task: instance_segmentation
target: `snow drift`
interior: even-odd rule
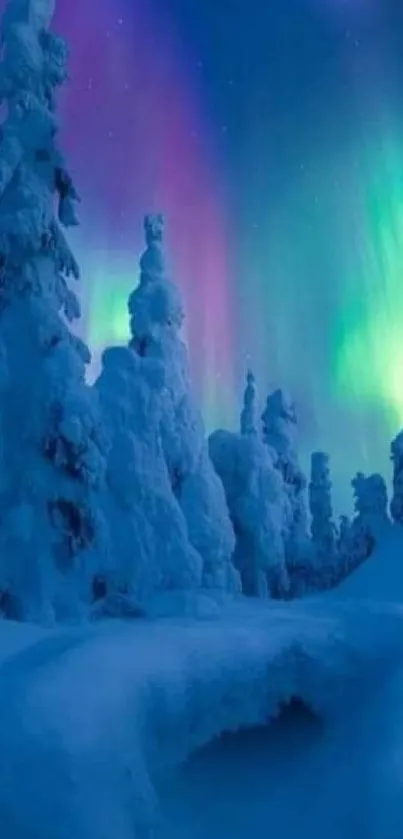
[[[304,610],[303,606],[233,607],[223,619],[200,623],[192,621],[138,622],[134,625],[105,624],[93,630],[50,633],[6,660],[0,670],[0,818],[6,839],[125,839],[148,836],[159,815],[154,783],[161,772],[181,762],[187,755],[222,732],[265,723],[286,702],[296,696],[323,715],[339,714],[370,691],[401,655],[403,635],[401,615],[397,609],[374,615],[370,608],[355,611],[341,607],[326,614],[322,604],[311,603]]]

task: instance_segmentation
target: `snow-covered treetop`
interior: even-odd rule
[[[27,23],[32,29],[38,33],[42,30],[48,29],[54,16],[55,6],[55,0],[9,0],[3,19],[3,29],[13,23]]]
[[[386,516],[387,506],[388,501],[387,494],[387,489],[385,481],[381,475],[377,473],[366,476],[362,473],[358,473],[351,482],[354,491],[355,505],[355,509],[358,514],[363,516],[376,513]]]
[[[1,38],[4,51],[0,78],[1,82],[0,88],[1,98],[8,98],[10,107],[12,99],[14,104],[25,105],[26,109],[34,104],[30,97],[35,97],[37,109],[39,103],[54,111],[54,89],[61,85],[67,78],[68,49],[64,40],[48,30],[54,13],[54,0],[9,0],[1,25]]]
[[[294,403],[283,390],[279,389],[268,395],[265,409],[262,415],[263,428],[264,432],[265,442],[275,450],[280,456],[285,455],[291,455],[294,449],[297,419]]]
[[[144,230],[147,247],[140,260],[141,279],[141,283],[157,282],[166,279],[165,258],[164,260],[163,245],[164,219],[161,214],[146,215],[144,221]]]
[[[240,423],[241,427],[241,434],[257,434],[256,409],[256,394],[257,390],[255,377],[252,371],[248,369],[246,380],[247,384],[244,393],[243,409],[241,413],[241,419]]]
[[[330,483],[330,476],[329,455],[323,452],[314,452],[311,456],[311,482],[317,485],[326,485]]]
[[[247,373],[246,379],[247,383],[247,389],[250,389],[249,393],[250,392],[256,393],[256,379],[252,371],[249,369]]]
[[[311,456],[311,478],[309,486],[309,497],[312,520],[312,534],[314,538],[323,535],[323,521],[330,521],[332,514],[331,492],[332,486],[330,476],[329,456],[323,452],[314,452]]]
[[[80,315],[79,304],[73,292],[68,288],[63,275],[79,277],[78,267],[62,232],[62,228],[77,224],[75,206],[78,196],[56,141],[58,127],[54,112],[56,91],[66,78],[68,53],[65,41],[49,31],[54,9],[54,0],[9,0],[1,25],[0,99],[6,104],[5,117],[1,126],[0,153],[0,257],[2,296],[3,303],[14,295],[30,290],[36,294],[51,299],[53,310],[63,310],[70,321]],[[53,272],[44,268],[43,260],[53,264]]]
[[[163,343],[165,339],[174,337],[178,334],[182,326],[184,318],[184,309],[179,289],[167,278],[163,248],[163,237],[164,223],[162,215],[147,215],[144,221],[144,229],[147,247],[140,259],[140,282],[129,298],[130,327],[132,336],[131,346],[142,355],[146,354],[150,347]]]
[[[275,466],[281,471],[284,480],[289,486],[293,486],[296,493],[300,494],[306,487],[306,478],[299,464],[297,445],[297,417],[294,403],[283,390],[279,389],[268,395],[265,409],[261,417],[263,425],[263,438],[265,443],[271,450]]]
[[[295,424],[297,421],[295,407],[294,403],[289,395],[282,389],[277,389],[267,397],[266,410],[267,413],[272,413],[273,416],[279,416]]]
[[[145,237],[147,245],[150,246],[157,242],[162,244],[164,227],[164,219],[162,213],[157,214],[147,214],[144,219],[144,225]]]

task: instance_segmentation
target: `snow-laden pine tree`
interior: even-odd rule
[[[183,516],[189,546],[180,553],[185,558],[190,544],[192,550],[189,555],[190,579],[195,578],[195,557],[201,558],[202,568],[201,583],[204,587],[224,591],[235,591],[240,583],[231,561],[235,540],[226,504],[224,490],[210,460],[203,424],[192,394],[187,351],[180,334],[184,318],[184,309],[178,288],[167,276],[163,251],[163,218],[159,215],[145,217],[146,248],[140,260],[140,282],[129,298],[131,338],[130,351],[136,356],[132,366],[139,368],[159,368],[162,379],[160,387],[153,390],[152,410],[144,414],[144,423],[151,422],[155,428],[152,433],[158,435],[158,459],[162,453],[173,499]],[[168,526],[171,517],[168,506],[165,518],[166,533],[161,527],[160,534],[168,546],[173,534]],[[139,434],[139,423],[131,425],[132,420],[124,422],[133,432],[135,439]],[[175,558],[182,576],[180,554]],[[159,468],[164,469],[160,459]]]
[[[311,517],[311,535],[312,539],[314,576],[313,585],[317,588],[328,588],[337,580],[337,563],[336,528],[333,518],[332,495],[332,485],[330,476],[329,457],[325,452],[314,452],[311,456],[311,478],[309,486],[309,502]]]
[[[403,524],[403,431],[401,431],[391,443],[391,458],[393,465],[393,492],[390,507],[391,516],[393,521],[399,524]]]
[[[173,492],[162,445],[161,428],[162,391],[164,386],[164,369],[159,360],[139,355],[128,347],[110,347],[103,353],[102,371],[95,385],[98,392],[111,444],[108,461],[107,478],[107,491],[104,501],[114,547],[114,560],[107,577],[107,609],[113,601],[126,609],[128,603],[136,603],[146,608],[154,594],[164,591],[197,589],[201,584],[202,560],[190,543],[185,518]]]
[[[241,434],[246,435],[250,434],[255,435],[258,433],[258,428],[257,409],[256,398],[257,392],[255,376],[251,370],[249,370],[246,379],[246,387],[244,392],[243,407],[240,419],[240,428]]]
[[[382,476],[378,474],[366,476],[362,473],[358,473],[352,481],[354,493],[354,506],[356,514],[352,522],[346,538],[348,559],[346,568],[349,572],[358,566],[372,554],[376,546],[383,537],[390,523],[388,516],[388,500],[386,484]]]
[[[290,517],[285,526],[284,536],[286,555],[286,562],[292,585],[295,577],[295,590],[298,590],[298,579],[310,552],[308,530],[308,519],[306,497],[306,491],[307,481],[299,463],[297,444],[297,418],[294,404],[280,388],[268,396],[265,409],[262,415],[264,441],[269,448],[272,456],[274,465],[281,475],[289,503]]]
[[[233,560],[240,573],[243,593],[249,596],[287,598],[289,593],[289,581],[285,561],[283,537],[284,523],[288,519],[289,513],[281,476],[274,468],[270,452],[256,434],[237,434],[227,431],[217,431],[210,436],[209,443],[210,454],[216,470],[223,483],[236,537],[236,547]]]
[[[78,278],[78,268],[61,229],[77,223],[75,208],[77,194],[58,145],[55,94],[67,77],[67,49],[64,41],[50,31],[54,0],[9,0],[1,25],[0,97],[3,109],[0,144],[0,331],[8,373],[1,386],[0,584],[3,615],[40,619],[67,616],[77,611],[79,598],[87,598],[92,574],[99,568],[107,551],[106,527],[98,509],[98,493],[104,481],[106,442],[98,414],[95,396],[85,384],[85,366],[89,359],[88,347],[71,334],[66,323],[80,317],[79,302],[68,284],[68,277]]]

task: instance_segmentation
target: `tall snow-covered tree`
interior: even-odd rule
[[[2,388],[1,416],[2,458],[0,493],[0,583],[2,610],[5,615],[47,620],[77,612],[79,599],[87,597],[91,577],[107,552],[107,533],[96,501],[103,482],[107,444],[97,411],[96,398],[85,384],[85,366],[90,357],[87,347],[70,332],[66,323],[80,317],[79,303],[67,280],[78,278],[79,270],[61,229],[77,224],[75,205],[78,197],[57,141],[56,93],[67,77],[67,49],[64,41],[50,30],[54,6],[53,0],[9,0],[1,25],[0,97],[3,108],[0,143],[0,330],[8,372]]]
[[[336,527],[333,519],[332,496],[332,485],[330,477],[329,456],[322,452],[316,452],[311,455],[311,478],[309,486],[309,502],[311,517],[311,531],[313,550],[313,556],[317,582],[317,587],[324,588],[333,584],[337,577],[337,566]]]
[[[161,395],[164,384],[164,370],[159,360],[140,356],[128,347],[110,347],[103,353],[101,373],[95,385],[99,394],[104,417],[107,424],[111,446],[108,459],[107,486],[104,502],[114,548],[114,560],[106,579],[107,595],[106,606],[118,597],[122,605],[132,602],[146,609],[153,595],[166,590],[193,590],[201,585],[202,559],[190,543],[185,518],[173,491],[164,455],[160,428],[161,420]]]
[[[172,491],[185,519],[189,541],[202,560],[202,585],[208,588],[227,591],[237,589],[239,581],[231,561],[235,539],[226,503],[224,490],[210,459],[202,419],[193,397],[187,351],[180,334],[184,318],[184,309],[178,287],[167,277],[163,248],[163,217],[157,215],[145,217],[146,249],[140,260],[140,282],[129,298],[131,337],[130,347],[139,359],[159,365],[163,373],[163,384],[156,398],[161,444]]]
[[[293,576],[298,576],[309,551],[308,520],[306,498],[306,489],[307,481],[299,463],[297,445],[297,418],[294,404],[285,394],[282,390],[277,390],[268,396],[265,409],[262,415],[264,441],[270,449],[275,467],[281,474],[289,501],[290,513],[290,518],[285,527],[284,540],[285,538],[287,567],[292,581]]]
[[[372,553],[390,524],[388,516],[388,500],[386,484],[382,476],[378,474],[366,476],[362,473],[358,473],[352,481],[354,493],[354,505],[356,514],[347,533],[344,545],[344,553],[347,557],[346,562],[347,571],[350,572],[368,558]]]
[[[251,434],[255,435],[258,433],[257,428],[258,426],[257,415],[256,394],[257,392],[255,376],[251,370],[249,370],[246,379],[246,387],[244,393],[243,407],[240,420],[240,428],[241,434],[246,435]]]
[[[376,528],[377,523],[383,524],[388,521],[388,499],[386,483],[382,476],[376,473],[368,476],[358,473],[352,482],[355,499],[355,509],[358,515],[368,520]]]
[[[287,501],[281,477],[274,468],[269,451],[256,434],[236,434],[226,431],[217,431],[209,438],[209,449],[215,468],[223,483],[236,537],[236,547],[234,555],[234,562],[241,576],[243,593],[249,596],[287,598],[289,593],[289,581],[285,561],[283,537],[284,523],[287,519]]]
[[[333,519],[332,494],[332,485],[330,477],[329,456],[323,452],[314,452],[311,456],[311,478],[309,486],[309,499],[311,518],[311,530],[312,538],[320,553],[333,554],[335,545],[336,528]]]
[[[391,517],[395,523],[403,524],[403,431],[401,431],[391,443],[391,458],[393,465],[393,493],[390,506]]]

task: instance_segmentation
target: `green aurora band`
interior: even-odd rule
[[[380,146],[380,161],[368,171],[368,187],[363,191],[361,210],[363,218],[357,222],[351,236],[356,238],[355,269],[344,289],[345,296],[335,334],[334,370],[337,394],[353,405],[364,405],[367,410],[382,410],[387,431],[393,436],[403,425],[403,160],[402,145],[386,138]]]

